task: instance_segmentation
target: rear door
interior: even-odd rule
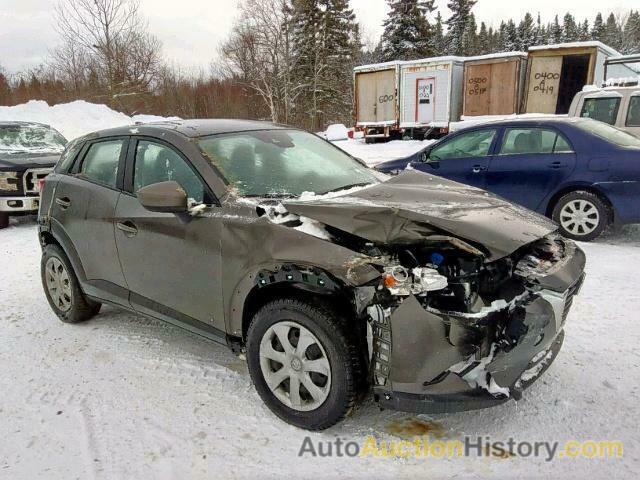
[[[538,210],[547,196],[556,189],[556,187],[570,176],[576,166],[576,156],[570,143],[560,132],[552,128],[516,127],[518,128],[505,128],[495,154],[491,159],[486,177],[486,189],[533,210]]]
[[[418,78],[416,81],[416,123],[428,124],[434,121],[435,111],[435,88],[436,84],[435,77],[430,77],[426,78]]]
[[[483,189],[486,181],[485,177],[497,135],[497,128],[485,128],[457,134],[443,140],[431,150],[427,160],[413,165],[416,169]]]
[[[101,290],[108,300],[127,305],[126,284],[118,258],[114,234],[114,217],[123,177],[124,164],[129,138],[118,137],[95,140],[85,145],[69,174],[61,174],[55,188],[51,210],[52,227],[61,229],[62,241],[71,243],[64,248],[72,247],[81,263],[84,274],[89,284]]]
[[[627,131],[635,135],[640,137],[640,94],[632,94],[628,99],[628,104],[627,109],[622,128]]]
[[[194,216],[182,214],[151,212],[141,205],[135,194],[140,188],[155,183],[172,180],[178,182],[186,192],[191,201],[196,203],[213,204],[213,198],[211,192],[187,158],[171,145],[152,138],[134,138],[131,143],[128,161],[127,185],[118,202],[116,213],[116,242],[125,277],[131,293],[130,300],[134,308],[144,313],[182,322],[183,326],[194,325],[194,320],[214,326],[220,330],[224,330],[224,319],[221,310],[221,266],[219,234],[222,228],[222,216]]]

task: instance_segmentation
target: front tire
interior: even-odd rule
[[[356,345],[346,333],[342,321],[326,307],[292,299],[280,299],[267,304],[258,311],[252,321],[247,334],[247,358],[249,371],[257,392],[270,410],[287,423],[309,430],[323,430],[342,420],[349,414],[356,402],[361,367]]]
[[[52,309],[63,323],[76,323],[88,320],[96,315],[101,308],[101,304],[86,297],[82,291],[72,266],[64,251],[58,245],[51,244],[44,246],[41,262],[41,278],[46,297]]]
[[[562,235],[573,240],[584,241],[589,241],[593,240],[602,234],[604,230],[608,227],[610,219],[610,209],[602,199],[597,195],[587,191],[575,191],[567,194],[560,198],[553,210],[552,219],[559,224]]]

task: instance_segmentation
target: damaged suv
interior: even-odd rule
[[[486,407],[515,398],[548,367],[562,346],[564,321],[584,278],[585,255],[574,243],[559,236],[553,222],[484,191],[411,170],[392,178],[373,171],[324,140],[303,131],[259,122],[223,120],[193,120],[105,130],[77,140],[45,181],[39,215],[43,286],[52,309],[65,322],[80,322],[96,315],[104,302],[176,324],[227,345],[247,359],[250,375],[261,398],[276,415],[293,425],[317,431],[343,419],[370,388],[381,407],[417,412],[453,411]]]

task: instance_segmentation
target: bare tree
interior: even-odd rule
[[[288,122],[295,96],[292,86],[292,64],[290,27],[287,16],[288,12],[286,0],[245,0],[240,6],[240,16],[233,28],[231,35],[220,49],[227,74],[258,94],[269,111],[272,121],[277,122],[281,121]]]
[[[139,0],[60,0],[55,11],[56,28],[64,43],[53,54],[55,65],[63,69],[69,77],[81,78],[86,72],[87,65],[91,64],[110,94],[114,97],[139,93],[147,90],[157,75],[161,64],[160,50],[161,46],[157,38],[147,32],[147,24],[139,13]]]

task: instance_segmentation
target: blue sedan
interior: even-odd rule
[[[451,134],[412,156],[383,163],[376,167],[380,172],[393,173],[408,166],[418,170],[484,189],[550,217],[559,224],[562,234],[572,239],[588,241],[597,237],[611,224],[640,223],[640,138],[603,123],[589,119],[577,118],[552,117],[548,118],[522,118],[486,123],[469,127]]]

